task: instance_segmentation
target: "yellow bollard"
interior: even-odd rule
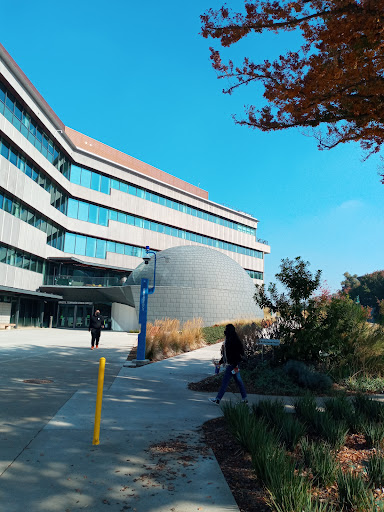
[[[103,392],[104,376],[105,364],[106,360],[103,356],[99,362],[98,384],[97,391],[96,405],[95,416],[94,433],[93,440],[93,445],[99,445],[100,427],[102,400]]]

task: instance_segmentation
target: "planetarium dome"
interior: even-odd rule
[[[205,325],[213,325],[217,323],[242,319],[263,318],[263,312],[257,307],[253,298],[255,287],[252,280],[244,269],[235,261],[221,252],[207,247],[190,245],[173,247],[157,253],[155,293],[148,296],[148,321],[152,323],[155,319],[170,318],[177,318],[182,322],[200,317]],[[131,288],[136,310],[139,311],[141,278],[149,278],[149,286],[153,286],[154,264],[154,256],[148,264],[142,263],[131,273],[126,284]]]

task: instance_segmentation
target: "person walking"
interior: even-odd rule
[[[229,323],[226,327],[224,333],[226,337],[221,350],[222,356],[219,362],[220,366],[222,364],[226,365],[225,371],[221,387],[216,397],[208,399],[216,405],[219,405],[222,398],[225,393],[232,376],[234,378],[241,394],[242,402],[248,403],[246,391],[240,375],[239,365],[244,355],[244,349],[241,341],[236,332],[235,326]]]
[[[100,310],[97,309],[91,317],[90,320],[89,330],[91,333],[91,349],[92,351],[96,345],[96,350],[98,347],[100,338],[101,330],[104,326],[104,317],[100,314]]]

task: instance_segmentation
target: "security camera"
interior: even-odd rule
[[[148,256],[144,256],[143,259],[145,264],[147,265],[149,262],[151,258]]]

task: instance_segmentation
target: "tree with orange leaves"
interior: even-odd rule
[[[254,106],[247,107],[244,119],[235,118],[236,123],[265,131],[278,130],[293,127],[310,127],[319,142],[319,149],[329,149],[348,141],[358,141],[367,154],[378,152],[384,143],[384,0],[245,0],[245,13],[234,12],[225,6],[218,10],[211,9],[201,16],[203,37],[219,39],[223,47],[228,47],[251,33],[275,32],[299,30],[303,37],[303,45],[294,51],[290,51],[273,61],[265,60],[258,64],[246,57],[240,66],[230,61],[224,64],[219,51],[210,47],[213,66],[220,78],[229,78],[231,85],[222,92],[230,94],[238,88],[259,80],[263,85],[266,105],[259,110]]]

